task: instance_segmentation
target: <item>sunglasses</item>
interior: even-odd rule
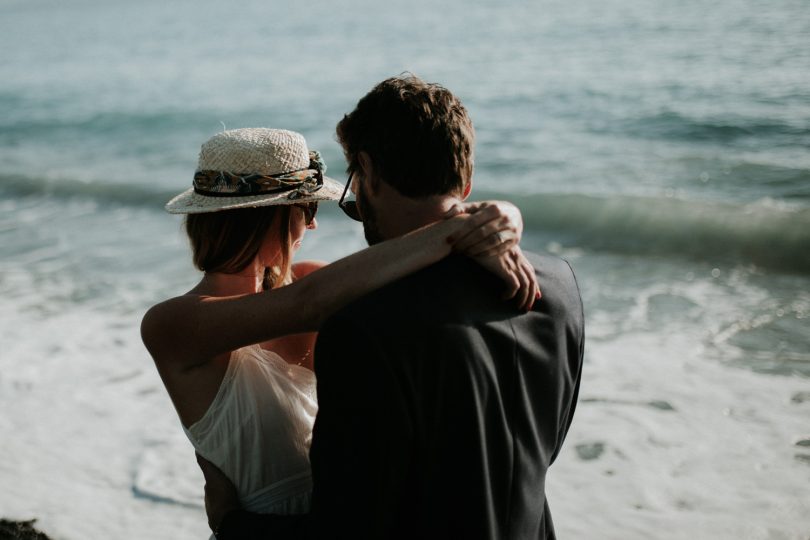
[[[299,203],[293,205],[299,208],[304,212],[305,221],[305,225],[308,226],[312,223],[315,218],[318,208],[318,202],[310,202],[308,203]]]
[[[353,200],[347,201],[345,199],[349,190],[350,184],[353,176],[353,172],[349,174],[349,176],[344,191],[339,201],[339,206],[348,217],[356,221],[362,221],[362,219],[356,201]]]

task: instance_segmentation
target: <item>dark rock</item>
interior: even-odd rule
[[[794,403],[798,404],[810,401],[810,392],[797,392],[792,396],[791,401]]]
[[[666,401],[662,400],[654,400],[647,403],[648,406],[661,410],[666,411],[675,411],[674,407]]]
[[[794,457],[796,461],[810,465],[810,454],[795,454]]]
[[[33,526],[36,520],[34,519],[27,521],[13,521],[5,519],[0,519],[0,540],[52,540],[47,535],[35,529]]]
[[[586,461],[594,460],[599,458],[603,454],[605,447],[604,443],[600,442],[595,442],[591,443],[585,443],[576,445],[575,449],[580,459]]]

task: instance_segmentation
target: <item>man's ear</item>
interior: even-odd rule
[[[464,187],[461,199],[464,200],[468,198],[471,193],[472,187],[472,179],[470,179]]]
[[[379,178],[376,176],[371,158],[365,151],[360,151],[358,154],[358,160],[365,183],[366,187],[372,194],[376,194],[378,187]]]

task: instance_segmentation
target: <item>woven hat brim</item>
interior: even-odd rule
[[[333,179],[325,176],[323,186],[317,191],[309,195],[294,198],[290,198],[291,191],[286,192],[254,195],[239,197],[225,197],[207,196],[196,193],[192,187],[170,200],[165,206],[166,211],[173,214],[184,214],[207,213],[233,209],[280,205],[286,205],[329,200],[339,200],[344,190],[344,185]]]

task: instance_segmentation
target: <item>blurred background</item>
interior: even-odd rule
[[[148,306],[189,289],[197,280],[178,217],[163,213],[163,203],[190,185],[201,143],[224,128],[264,126],[299,130],[326,159],[331,176],[345,180],[345,165],[333,127],[375,83],[406,70],[450,88],[468,107],[477,131],[474,199],[505,198],[520,206],[526,222],[523,247],[566,257],[578,275],[586,310],[588,339],[580,405],[563,452],[550,472],[547,492],[560,538],[731,538],[807,540],[810,529],[810,89],[810,7],[805,0],[555,0],[339,1],[102,1],[4,0],[0,5],[0,476],[0,517],[31,519],[54,538],[205,538],[208,533],[202,503],[202,477],[137,329]],[[363,247],[362,229],[326,203],[299,256],[330,261]]]

